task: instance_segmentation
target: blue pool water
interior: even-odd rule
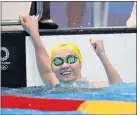
[[[109,87],[103,88],[92,88],[86,87],[88,88],[80,87],[82,88],[76,87],[71,88],[65,87],[66,88],[62,87],[52,88],[45,86],[39,86],[24,88],[15,89],[9,88],[2,88],[1,92],[3,96],[4,95],[11,95],[22,96],[33,97],[38,98],[36,97],[43,98],[49,98],[68,99],[75,99],[94,100],[111,100],[129,102],[136,102],[136,83],[125,83],[123,84],[117,85],[113,85]],[[28,110],[22,109],[18,109],[2,108],[2,114],[40,114],[85,114],[83,113],[74,111],[72,112],[55,112],[32,110],[26,109]]]

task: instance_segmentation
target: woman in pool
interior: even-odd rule
[[[78,48],[75,44],[67,42],[62,42],[53,48],[50,57],[49,57],[47,52],[42,43],[40,39],[40,37],[38,29],[38,24],[37,17],[35,16],[27,16],[23,17],[20,17],[20,22],[25,30],[29,33],[33,40],[34,46],[35,46],[36,58],[38,66],[40,73],[44,80],[51,84],[53,86],[55,86],[61,83],[70,83],[76,81],[82,81],[81,71],[82,63],[82,57],[80,52]],[[104,67],[107,75],[109,84],[113,84],[122,83],[122,80],[117,72],[111,64],[108,59],[105,53],[104,47],[103,46],[103,42],[100,40],[92,40],[90,41],[97,55],[103,64]],[[103,83],[104,85],[104,82],[92,82],[92,86],[98,87],[99,85]]]

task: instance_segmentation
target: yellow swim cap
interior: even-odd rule
[[[74,44],[70,42],[65,41],[61,42],[54,47],[53,48],[50,54],[50,59],[51,61],[54,55],[57,51],[66,49],[67,50],[73,50],[76,54],[78,57],[80,61],[81,64],[82,62],[82,56],[80,52],[78,47]]]

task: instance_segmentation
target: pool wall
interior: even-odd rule
[[[40,33],[42,41],[48,52],[49,54],[53,45],[54,45],[58,42],[64,40],[71,41],[78,45],[83,55],[84,55],[82,71],[82,75],[91,81],[94,80],[106,80],[106,76],[105,71],[102,64],[99,59],[94,52],[92,47],[89,42],[89,38],[98,39],[98,37],[101,37],[104,41],[104,45],[106,52],[107,55],[110,60],[110,61],[117,70],[121,77],[125,82],[136,82],[136,35],[137,31],[136,28],[92,28],[88,29],[72,29],[50,30],[40,30]],[[2,31],[2,41],[1,50],[2,58],[1,63],[2,63],[1,67],[2,71],[1,70],[2,75],[1,79],[3,88],[4,87],[19,87],[34,86],[43,85],[43,83],[38,71],[35,59],[35,54],[31,39],[27,33],[23,31]]]

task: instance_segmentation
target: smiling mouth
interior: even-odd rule
[[[72,72],[68,71],[64,72],[62,72],[61,75],[63,76],[67,76],[71,75]]]

